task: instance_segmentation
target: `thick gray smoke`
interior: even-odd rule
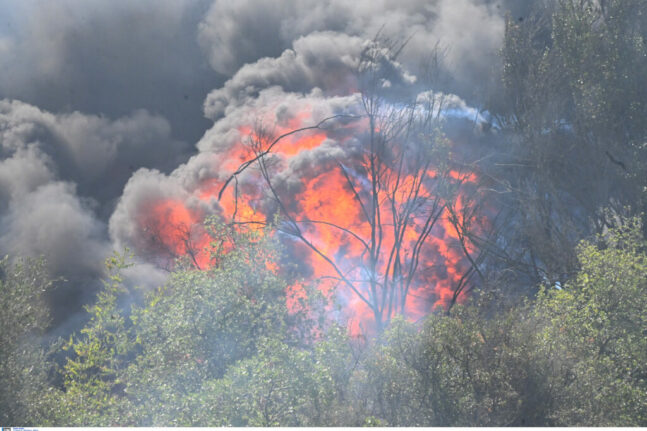
[[[165,119],[142,110],[115,120],[76,112],[69,114],[51,114],[23,102],[0,100],[0,253],[15,256],[45,256],[52,275],[64,277],[67,281],[61,284],[58,294],[64,296],[63,306],[70,304],[69,297],[75,298],[77,303],[87,299],[87,295],[95,290],[103,270],[103,261],[110,253],[113,247],[108,237],[105,223],[121,193],[124,185],[137,166],[171,166],[179,162],[185,145],[170,137],[170,126]]]
[[[207,0],[145,0],[141,1],[119,0],[10,0],[0,2],[0,96],[20,100],[57,113],[78,110],[86,113],[103,114],[113,118],[127,115],[135,109],[144,109],[167,118],[173,128],[173,136],[193,143],[209,123],[202,117],[200,106],[206,92],[221,84],[225,77],[211,69],[196,41],[197,26],[211,3]]]
[[[252,125],[261,118],[268,124],[287,125],[300,107],[307,107],[312,123],[338,113],[354,114],[357,107],[357,71],[361,54],[375,37],[408,43],[396,61],[381,65],[396,73],[383,86],[433,97],[437,92],[456,93],[450,97],[458,110],[469,111],[468,105],[491,84],[483,79],[499,66],[497,55],[503,37],[506,2],[482,0],[337,1],[185,0],[75,0],[0,2],[0,254],[46,256],[53,275],[66,276],[70,289],[82,296],[83,290],[92,290],[101,274],[103,259],[114,249],[141,246],[140,210],[158,199],[177,199],[201,213],[217,214],[221,209],[216,201],[196,200],[195,190],[209,178],[223,178],[223,152],[240,139],[241,127]],[[287,189],[299,187],[291,182],[302,172],[325,168],[327,161],[351,156],[355,150],[350,139],[332,137],[315,150],[296,156],[277,179]],[[164,273],[140,255],[140,263],[128,271],[134,283],[155,285],[163,280]],[[435,88],[428,88],[424,70],[437,46],[442,60]]]
[[[263,57],[278,57],[298,39],[316,32],[328,31],[369,40],[379,34],[395,40],[410,40],[401,58],[411,67],[416,68],[421,59],[427,58],[437,44],[445,51],[444,65],[456,88],[469,91],[490,72],[503,36],[504,22],[501,2],[476,0],[394,1],[359,0],[350,2],[341,0],[322,1],[310,0],[291,0],[279,2],[263,2],[248,0],[236,2],[215,1],[200,26],[198,37],[212,67],[221,73],[231,75],[247,64]]]
[[[183,145],[170,138],[170,127],[166,120],[143,111],[113,121],[97,116],[76,113],[55,115],[22,102],[3,100],[0,104],[0,214],[1,219],[0,246],[4,252],[29,255],[46,255],[54,273],[75,272],[100,267],[105,248],[109,247],[105,233],[105,227],[96,216],[111,209],[111,202],[118,197],[134,166],[159,166],[177,159]]]

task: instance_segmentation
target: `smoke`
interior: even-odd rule
[[[170,138],[170,126],[166,120],[142,110],[115,120],[75,112],[68,114],[53,114],[19,101],[1,100],[0,105],[0,234],[0,253],[15,256],[45,256],[52,276],[62,276],[68,281],[58,295],[87,299],[98,285],[97,280],[103,273],[103,262],[113,247],[108,237],[106,222],[135,166],[171,166],[177,163],[185,144]]]
[[[261,90],[274,86],[281,87],[284,91],[299,92],[307,92],[316,87],[323,89],[329,94],[349,94],[358,86],[354,79],[353,72],[357,69],[359,57],[365,41],[359,38],[331,32],[318,32],[295,40],[292,47],[284,51],[276,58],[264,58],[243,66],[222,87],[211,92],[205,100],[205,113],[209,118],[216,120],[231,110],[249,100],[256,98]]]
[[[402,59],[412,71],[419,68],[421,60],[428,58],[437,44],[444,50],[444,70],[451,80],[450,91],[471,95],[476,84],[491,72],[497,63],[496,58],[503,36],[504,22],[501,2],[469,0],[402,1],[373,0],[319,2],[315,0],[270,2],[248,0],[236,2],[215,1],[200,24],[198,38],[214,70],[231,76],[247,64],[262,58],[277,58],[298,39],[317,32],[328,31],[369,41],[378,34],[396,41],[408,40],[407,48],[402,54]]]
[[[185,149],[185,143],[172,139],[169,124],[163,117],[152,115],[144,110],[135,111],[131,115],[112,120],[99,116],[82,114],[78,112],[67,114],[54,114],[18,101],[2,100],[0,104],[0,148],[4,164],[15,172],[4,171],[5,193],[18,196],[18,191],[27,192],[51,179],[60,179],[77,183],[80,193],[103,203],[118,197],[125,183],[137,166],[147,166],[169,169],[179,162]]]
[[[51,268],[56,272],[63,272],[73,268],[75,272],[101,273],[101,258],[107,255],[109,245],[103,238],[102,226],[94,217],[90,208],[77,196],[74,185],[66,182],[50,182],[25,195],[20,199],[12,200],[7,212],[3,215],[2,222],[6,231],[0,239],[0,246],[5,250],[9,250],[18,255],[42,255],[46,257]]]
[[[364,52],[374,46],[374,38],[407,44],[396,59],[383,57],[377,68],[388,70],[381,85],[396,97],[421,94],[420,98],[447,97],[460,115],[479,114],[468,106],[497,67],[507,5],[500,1],[473,0],[397,1],[266,1],[150,0],[138,1],[65,0],[56,2],[30,0],[0,4],[0,123],[0,253],[47,257],[52,274],[65,276],[76,294],[94,290],[102,273],[102,261],[112,251],[130,247],[138,254],[136,266],[128,270],[129,282],[153,286],[165,279],[164,266],[189,247],[202,245],[204,233],[190,226],[206,217],[233,211],[215,198],[214,190],[250,152],[243,144],[254,127],[261,125],[275,134],[320,121],[335,114],[355,115],[360,111],[357,72]],[[342,119],[327,122],[325,132],[309,134],[313,144],[301,152],[290,139],[282,144],[284,166],[276,172],[275,183],[282,193],[297,195],[306,191],[299,179],[305,174],[315,176],[342,162],[360,157],[362,149],[356,130]],[[188,227],[188,241],[182,250],[170,245],[173,233],[151,229],[161,225]],[[260,192],[250,200],[249,214],[270,214],[277,210],[269,197]],[[442,54],[435,88],[429,88],[425,72],[437,46]],[[258,174],[240,175],[240,187],[253,195],[258,188]]]
[[[146,0],[142,1],[66,0],[52,2],[41,0],[27,0],[15,2],[1,2],[0,10],[0,96],[17,99],[54,112],[72,112],[76,110],[94,114],[104,114],[113,118],[124,116],[137,109],[144,109],[164,116],[173,127],[174,137],[193,143],[210,124],[201,116],[201,103],[209,90],[222,84],[224,77],[211,69],[202,54],[196,39],[197,26],[209,5],[208,0]]]

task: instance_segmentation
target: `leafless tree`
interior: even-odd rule
[[[381,331],[395,314],[404,314],[407,300],[415,283],[420,282],[421,260],[433,230],[441,220],[448,221],[458,236],[456,247],[463,253],[467,268],[456,286],[449,307],[482,275],[479,268],[487,253],[480,249],[473,257],[474,241],[473,232],[479,205],[458,205],[456,199],[467,174],[448,161],[448,144],[439,128],[446,98],[441,95],[406,102],[392,103],[383,92],[391,87],[385,65],[392,67],[403,45],[376,43],[365,49],[359,67],[362,113],[361,117],[343,116],[329,117],[312,126],[300,128],[275,137],[266,129],[258,126],[249,143],[253,156],[236,170],[221,187],[219,198],[233,181],[237,197],[237,177],[252,165],[259,169],[271,197],[278,207],[284,222],[277,228],[298,240],[326,262],[339,285],[351,290],[372,311],[377,330]],[[341,161],[337,161],[337,168],[345,180],[344,186],[351,191],[366,228],[359,232],[334,220],[313,220],[296,215],[277,188],[273,174],[271,153],[274,147],[288,136],[314,129],[324,130],[331,121],[342,118],[349,121],[365,121],[369,126],[363,155],[357,163],[366,176],[366,181],[358,182],[350,168]],[[357,242],[363,250],[360,261],[361,270],[351,274],[336,257],[323,251],[309,236],[306,227],[313,224],[337,230],[351,241]]]

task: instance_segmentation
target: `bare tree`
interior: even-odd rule
[[[276,204],[284,222],[277,228],[300,241],[329,265],[334,280],[351,291],[371,310],[379,333],[395,314],[404,314],[407,301],[417,283],[427,283],[421,263],[430,252],[428,248],[435,227],[442,222],[445,228],[451,227],[457,240],[452,245],[463,257],[465,271],[453,287],[453,294],[447,305],[451,307],[481,273],[479,267],[487,253],[476,250],[471,236],[477,216],[478,206],[456,201],[462,185],[472,175],[449,162],[448,144],[439,128],[446,98],[437,94],[411,101],[395,103],[387,99],[391,84],[389,75],[397,65],[395,61],[404,44],[385,44],[376,42],[363,52],[359,69],[362,115],[329,117],[314,125],[294,130],[276,137],[266,129],[257,127],[248,143],[254,155],[230,176],[220,190],[219,199],[232,180],[236,188],[234,194],[238,198],[237,177],[252,165],[258,168],[267,187],[269,196]],[[335,119],[366,122],[368,128],[362,156],[350,168],[345,161],[338,160],[336,168],[345,182],[342,186],[351,193],[361,216],[361,228],[345,226],[338,220],[315,220],[297,215],[278,189],[274,175],[271,154],[276,145],[288,136],[314,129],[324,130]],[[309,236],[307,228],[313,225],[340,232],[349,241],[355,242],[362,250],[355,268],[347,269],[347,262],[324,250]],[[363,172],[362,182],[357,179],[357,171]]]

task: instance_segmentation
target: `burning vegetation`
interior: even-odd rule
[[[353,334],[383,329],[394,316],[400,314],[417,321],[435,309],[448,310],[478,283],[480,270],[485,254],[477,245],[487,232],[487,220],[475,165],[468,164],[454,156],[456,149],[441,131],[446,109],[444,95],[396,103],[385,97],[380,86],[388,77],[380,62],[394,63],[391,51],[381,52],[376,45],[366,49],[360,69],[361,92],[351,95],[343,109],[328,117],[305,99],[288,111],[283,104],[256,107],[246,118],[254,117],[254,125],[242,124],[234,131],[235,137],[213,154],[218,176],[202,178],[182,201],[167,199],[148,203],[139,209],[139,229],[146,232],[136,249],[167,261],[186,256],[197,269],[207,269],[213,264],[209,233],[202,227],[209,212],[190,208],[189,203],[199,201],[222,210],[220,215],[225,222],[235,226],[250,225],[260,229],[276,220],[274,228],[306,283],[317,281],[321,290],[343,304],[343,316]],[[293,288],[304,281],[299,278]]]
[[[100,8],[92,1],[67,0],[9,8],[8,21],[23,15],[24,30],[0,29],[0,92],[12,82],[28,102],[0,99],[0,251],[12,253],[0,263],[0,424],[60,426],[456,426],[647,425],[647,122],[647,3],[643,0],[562,0],[555,2],[516,2],[511,0],[357,1],[115,1]],[[110,74],[100,95],[118,93],[118,110],[81,113],[68,80],[77,82],[79,73]],[[168,100],[123,115],[127,102],[155,99],[143,84],[131,97],[110,79],[124,57],[135,84],[152,82],[158,98],[160,83],[173,83]],[[118,21],[125,28],[100,42],[77,36]],[[149,36],[164,55],[125,55]],[[62,97],[50,82],[60,83],[65,100],[57,114],[36,107]],[[159,62],[187,43],[186,66]],[[95,63],[85,53],[103,51],[111,61]],[[74,51],[90,63],[74,68]],[[208,79],[192,81],[208,63]],[[115,12],[108,18],[97,17],[95,9]],[[172,32],[174,42],[156,36]],[[23,74],[37,81],[25,87]],[[113,53],[113,43],[129,46]]]

